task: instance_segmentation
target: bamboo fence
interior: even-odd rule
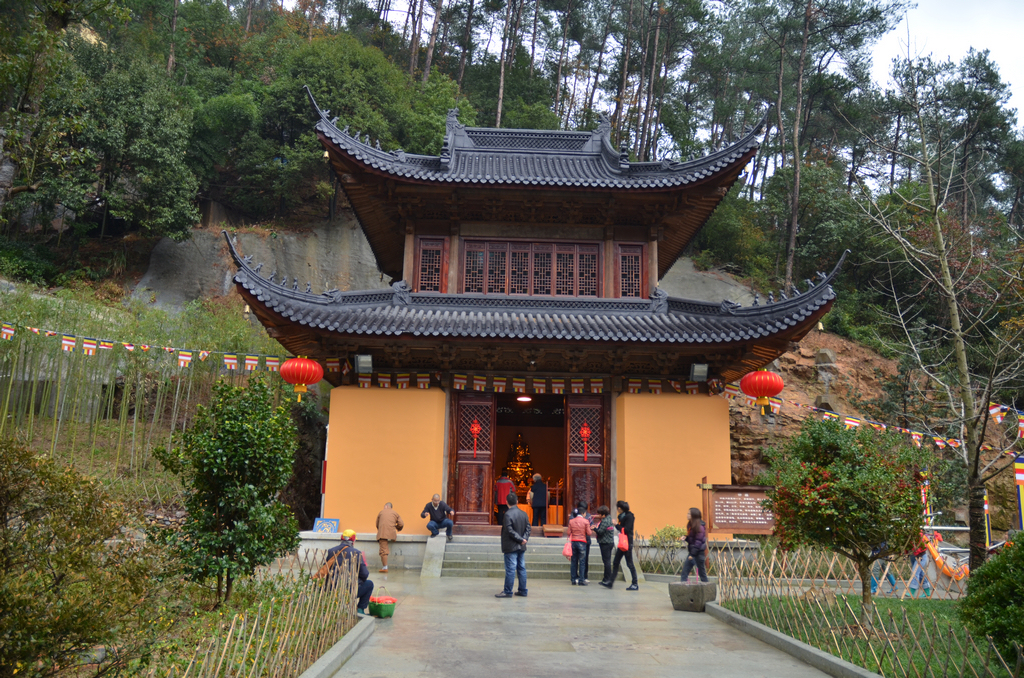
[[[1009,657],[1002,655],[989,638],[975,638],[959,623],[952,610],[952,601],[966,592],[966,581],[956,582],[945,576],[935,576],[932,567],[931,598],[943,602],[909,601],[916,571],[904,560],[884,564],[876,574],[883,595],[865,609],[862,604],[861,583],[850,561],[832,553],[807,548],[787,553],[779,549],[745,550],[740,556],[726,546],[716,545],[709,553],[711,575],[717,577],[720,604],[755,621],[884,676],[945,677],[949,676],[1024,677],[1024,655],[1019,644],[1013,644]],[[887,596],[890,572],[896,582]],[[917,596],[924,595],[924,586],[914,587]]]
[[[292,586],[292,593],[260,604],[257,609],[235,616],[221,625],[214,634],[202,640],[190,655],[156,655],[148,669],[141,674],[149,678],[289,678],[300,675],[355,626],[359,618],[356,612],[356,591],[359,562],[354,558],[326,579],[313,576],[324,562],[325,551],[308,551],[302,560],[293,555],[276,561],[273,566],[261,570],[257,575],[263,580],[277,578]]]

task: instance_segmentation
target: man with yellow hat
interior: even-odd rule
[[[357,609],[359,613],[366,614],[368,603],[374,587],[374,583],[368,579],[369,573],[363,553],[354,547],[357,532],[348,528],[341,533],[341,544],[328,550],[326,562],[324,567],[327,568],[327,576],[336,576],[339,571],[339,565],[348,566],[352,558],[357,558],[359,564],[358,568]]]

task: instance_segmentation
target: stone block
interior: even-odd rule
[[[819,348],[815,353],[815,365],[836,364],[836,355],[833,350],[825,348]]]
[[[706,583],[698,581],[694,583],[672,582],[668,585],[669,595],[674,609],[678,611],[704,612],[706,603],[715,601],[717,594],[717,583],[713,582]]]
[[[820,395],[815,398],[815,408],[827,410],[835,413],[836,409],[831,396],[827,395]]]

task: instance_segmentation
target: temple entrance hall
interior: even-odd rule
[[[609,401],[605,395],[535,393],[497,393],[465,392],[452,394],[451,445],[449,460],[449,503],[456,512],[456,534],[493,534],[498,527],[494,482],[507,469],[523,508],[533,515],[527,499],[533,475],[538,472],[549,485],[546,525],[567,525],[566,509],[584,501],[592,513],[599,505],[609,503],[608,456],[606,448]]]
[[[527,497],[534,473],[539,473],[547,484],[549,494],[546,524],[565,525],[564,505],[566,464],[565,395],[551,395],[499,394],[496,398],[496,416],[495,449],[492,468],[493,478],[499,478],[504,470],[516,485],[521,507],[533,518]],[[496,512],[492,517],[492,524],[496,524]]]

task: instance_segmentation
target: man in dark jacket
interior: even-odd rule
[[[518,498],[515,492],[510,492],[507,496],[508,509],[504,515],[501,533],[501,546],[504,557],[505,569],[505,578],[503,591],[495,596],[499,598],[508,598],[513,596],[512,586],[518,574],[518,589],[514,595],[527,597],[527,579],[525,561],[526,546],[531,532],[528,515],[522,510],[518,508]]]
[[[431,501],[426,504],[424,509],[421,513],[421,518],[429,518],[427,527],[430,532],[430,537],[436,537],[439,533],[440,528],[444,528],[446,531],[447,540],[452,541],[453,518],[455,513],[446,503],[442,501],[439,494],[434,494]]]
[[[327,576],[333,578],[339,575],[342,567],[347,567],[353,558],[358,559],[357,611],[362,614],[366,614],[368,604],[374,588],[374,583],[368,579],[369,573],[363,553],[354,547],[356,535],[355,530],[346,530],[341,534],[341,544],[328,550],[325,565],[316,576]]]

